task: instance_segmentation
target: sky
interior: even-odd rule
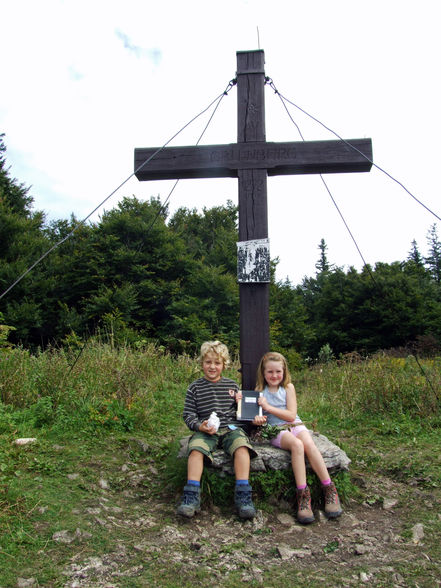
[[[437,0],[333,0],[283,0],[163,1],[139,0],[0,0],[0,133],[4,133],[10,175],[30,188],[34,210],[45,211],[47,222],[74,217],[98,222],[104,211],[114,209],[125,196],[167,199],[174,181],[139,182],[133,175],[134,148],[162,146],[223,92],[236,73],[236,52],[261,49],[265,55],[265,72],[283,96],[345,139],[372,138],[374,163],[396,180],[374,166],[370,173],[330,174],[323,176],[339,212],[318,175],[270,177],[268,183],[270,257],[279,259],[276,277],[298,285],[305,276],[315,276],[321,238],[326,241],[328,262],[344,269],[406,260],[414,239],[422,255],[428,255],[427,232],[435,222],[441,237],[441,202],[438,183],[441,88],[438,77],[441,46]],[[238,201],[237,179],[182,179],[168,200],[170,215],[180,207],[199,210]],[[237,93],[233,87],[221,102],[200,144],[234,143],[237,139]],[[302,140],[278,97],[268,85],[265,90],[266,135],[267,141],[297,141]],[[336,139],[334,134],[288,103],[290,113],[306,140]],[[199,118],[170,142],[169,146],[195,145],[208,121],[207,115]]]

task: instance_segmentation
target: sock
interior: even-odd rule
[[[188,480],[187,483],[189,485],[200,487],[200,482],[195,480]]]
[[[243,479],[239,479],[237,480],[236,481],[236,485],[248,485],[248,479],[244,480]]]
[[[331,483],[331,479],[329,478],[326,480],[321,481],[321,484],[324,486],[329,486]]]
[[[298,485],[297,488],[298,490],[302,490],[306,488],[307,486],[307,484],[302,484],[304,485]]]

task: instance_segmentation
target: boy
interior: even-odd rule
[[[222,376],[222,371],[230,361],[227,347],[218,341],[209,341],[202,344],[199,358],[204,376],[190,384],[186,394],[183,415],[184,420],[189,429],[195,432],[189,442],[188,450],[187,481],[177,513],[186,517],[191,517],[200,510],[200,484],[204,463],[213,461],[212,452],[220,446],[233,457],[236,480],[234,499],[236,509],[240,518],[251,519],[257,514],[252,501],[252,489],[248,482],[250,466],[250,457],[257,456],[242,426],[236,419],[236,397],[239,386],[232,380]],[[208,421],[211,412],[216,412],[220,420],[219,430],[209,426]]]

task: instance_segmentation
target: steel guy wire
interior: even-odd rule
[[[298,125],[294,120],[286,106],[285,101],[290,103],[312,119],[328,130],[349,146],[360,154],[377,168],[397,183],[407,192],[420,204],[435,216],[440,218],[422,203],[400,182],[394,178],[387,172],[380,167],[373,163],[373,161],[346,140],[342,139],[339,135],[295,104],[284,97],[277,91],[273,82],[269,77],[265,80],[279,97],[290,119],[296,127],[302,140],[305,141]],[[365,268],[367,268],[370,277],[377,290],[379,287],[371,270],[369,265],[365,261],[363,256],[340,210],[335,201],[329,188],[321,174],[319,174],[324,184],[352,239],[364,263]],[[417,352],[411,355],[415,360],[422,374],[437,400],[439,401],[440,399],[431,381],[419,360]],[[390,305],[392,305],[389,300]]]
[[[330,197],[332,202],[338,213],[344,225],[360,256],[372,279],[375,284],[375,279],[361,251],[359,246],[334,197],[329,187],[322,174],[318,174],[321,180]],[[298,124],[293,118],[286,105],[284,97],[276,90],[274,83],[270,78],[266,78],[266,83],[269,84],[281,101],[291,121],[295,126],[303,142],[306,142]]]
[[[401,182],[380,166],[372,161],[372,160],[353,145],[342,137],[336,132],[330,128],[318,119],[290,100],[282,95],[275,87],[273,81],[269,78],[267,78],[267,82],[274,91],[280,98],[283,102],[284,100],[299,110],[307,116],[316,122],[361,155],[376,168],[396,183],[403,189],[419,204],[441,222],[441,217],[433,211],[421,201]]]
[[[139,171],[146,165],[175,138],[191,124],[211,108],[216,102],[220,103],[221,100],[235,84],[236,80],[231,80],[224,91],[213,100],[198,114],[191,119],[178,131],[173,135],[133,172],[124,180],[98,205],[84,218],[79,222],[75,226],[68,234],[52,246],[42,255],[0,295],[0,300],[7,294],[28,274],[44,259],[54,250],[67,240],[100,208],[116,193]]]

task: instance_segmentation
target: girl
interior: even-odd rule
[[[258,401],[264,412],[264,417],[255,417],[262,420],[254,424],[262,424],[266,421],[269,425],[281,427],[292,423],[292,427],[281,429],[276,438],[270,440],[273,445],[291,452],[291,461],[297,489],[297,518],[300,523],[305,524],[312,523],[315,519],[312,511],[310,491],[306,482],[305,454],[312,468],[321,481],[325,500],[325,515],[329,518],[336,518],[342,514],[338,494],[335,486],[330,477],[322,456],[306,427],[297,415],[297,403],[295,389],[292,383],[287,363],[283,355],[275,352],[269,352],[263,356],[258,366],[256,390],[264,393]]]

